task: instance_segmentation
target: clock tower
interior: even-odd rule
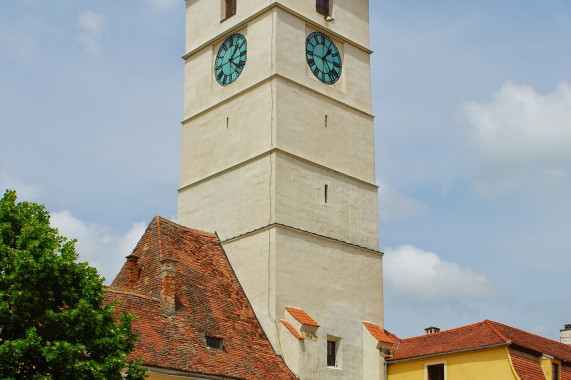
[[[383,362],[363,323],[383,326],[382,271],[382,254],[379,250],[378,218],[374,163],[374,134],[371,97],[368,0],[186,0],[186,46],[181,178],[178,203],[178,222],[194,228],[217,233],[235,272],[259,320],[275,350],[301,379],[379,379]]]

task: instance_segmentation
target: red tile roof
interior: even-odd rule
[[[474,324],[443,331],[437,333],[424,335],[401,340],[393,358],[388,359],[389,361],[442,354],[476,348],[482,348],[497,345],[508,345],[513,349],[522,349],[538,354],[545,353],[558,359],[571,362],[571,346],[514,328],[494,321],[485,320]]]
[[[561,368],[561,380],[571,380],[571,366],[566,365],[562,365]]]
[[[543,371],[541,367],[541,363],[539,358],[535,356],[518,351],[513,349],[509,349],[510,356],[515,370],[521,380],[546,380]]]
[[[370,333],[380,342],[391,344],[395,344],[399,342],[400,339],[395,335],[391,333],[377,325],[373,323],[367,322],[363,322],[363,323]]]
[[[143,357],[144,364],[148,366],[200,374],[240,379],[296,379],[281,357],[277,356],[256,317],[240,285],[216,236],[181,226],[157,216],[150,224],[133,252],[138,258],[139,279],[133,284],[129,285],[127,265],[123,267],[107,291],[106,302],[120,301],[117,312],[127,311],[138,316],[133,324],[134,328],[141,336],[131,357],[136,358]],[[175,296],[176,313],[172,316],[165,313],[161,305],[160,296],[161,279],[159,261],[166,258],[176,259]],[[222,338],[222,349],[207,348],[205,341],[207,336]]]
[[[489,321],[498,331],[508,337],[512,343],[512,346],[519,346],[540,353],[545,353],[558,359],[571,362],[571,346],[537,335],[503,324],[496,322]]]
[[[301,340],[303,340],[304,339],[287,321],[283,320],[281,320],[282,324],[297,338]]]
[[[314,320],[304,311],[302,309],[291,307],[285,307],[285,308],[296,320],[302,324],[310,326],[319,327],[321,326]]]

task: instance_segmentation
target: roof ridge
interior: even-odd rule
[[[200,230],[185,226],[173,221],[158,215],[154,217],[154,220],[161,221],[171,225],[174,227],[195,233],[204,236],[218,239],[217,235],[214,233],[212,233]]]
[[[407,340],[418,339],[430,336],[441,335],[447,333],[454,332],[454,331],[478,325],[480,325],[485,322],[484,321],[480,321],[480,322],[473,323],[468,325],[461,326],[450,329],[440,331],[435,333],[419,335],[407,338],[403,338],[400,340]]]
[[[497,323],[486,319],[483,322],[487,324],[493,332],[506,342],[510,342],[511,344],[511,339],[508,338],[497,329],[493,324],[493,323]]]

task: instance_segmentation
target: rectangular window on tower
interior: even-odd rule
[[[330,14],[330,7],[329,0],[316,0],[316,11],[321,14],[325,16],[329,16]]]
[[[335,341],[328,340],[327,343],[327,366],[333,367],[336,366],[336,350],[337,346]]]
[[[237,0],[225,0],[225,18],[227,18],[233,16],[235,13],[236,15],[236,4]]]

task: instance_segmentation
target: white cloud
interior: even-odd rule
[[[379,185],[379,208],[380,216],[383,220],[398,219],[403,219],[413,217],[426,209],[426,206],[421,202],[408,198],[381,181],[378,181]]]
[[[470,299],[484,298],[493,294],[493,287],[484,275],[475,273],[469,268],[463,267],[456,263],[444,261],[435,253],[422,250],[410,245],[403,245],[395,249],[391,248],[385,249],[384,264],[384,277],[385,285],[393,297],[408,299],[422,303],[438,301],[445,302],[453,302]]]
[[[100,48],[99,44],[103,33],[105,29],[105,21],[103,15],[88,10],[81,12],[78,16],[78,22],[80,31],[76,36],[76,40],[82,43],[91,54],[94,54],[98,52]]]
[[[165,10],[171,8],[176,4],[180,2],[180,0],[148,0],[151,5],[155,8],[159,10]]]
[[[125,257],[132,252],[146,228],[145,222],[138,222],[133,224],[129,231],[124,234],[113,232],[110,227],[93,224],[88,224],[76,218],[68,211],[59,212],[51,213],[51,225],[59,229],[60,235],[68,237],[70,239],[77,238],[76,251],[78,252],[80,261],[87,261],[92,266],[97,268],[100,274],[106,278],[106,283],[110,283],[118,272],[125,260]]]
[[[470,142],[477,156],[476,160],[485,177],[476,182],[476,189],[482,193],[490,195],[522,191],[545,196],[547,190],[568,189],[571,184],[571,84],[561,83],[551,94],[540,94],[531,87],[507,82],[489,102],[467,102],[462,107],[462,113],[471,125],[469,136]]]

